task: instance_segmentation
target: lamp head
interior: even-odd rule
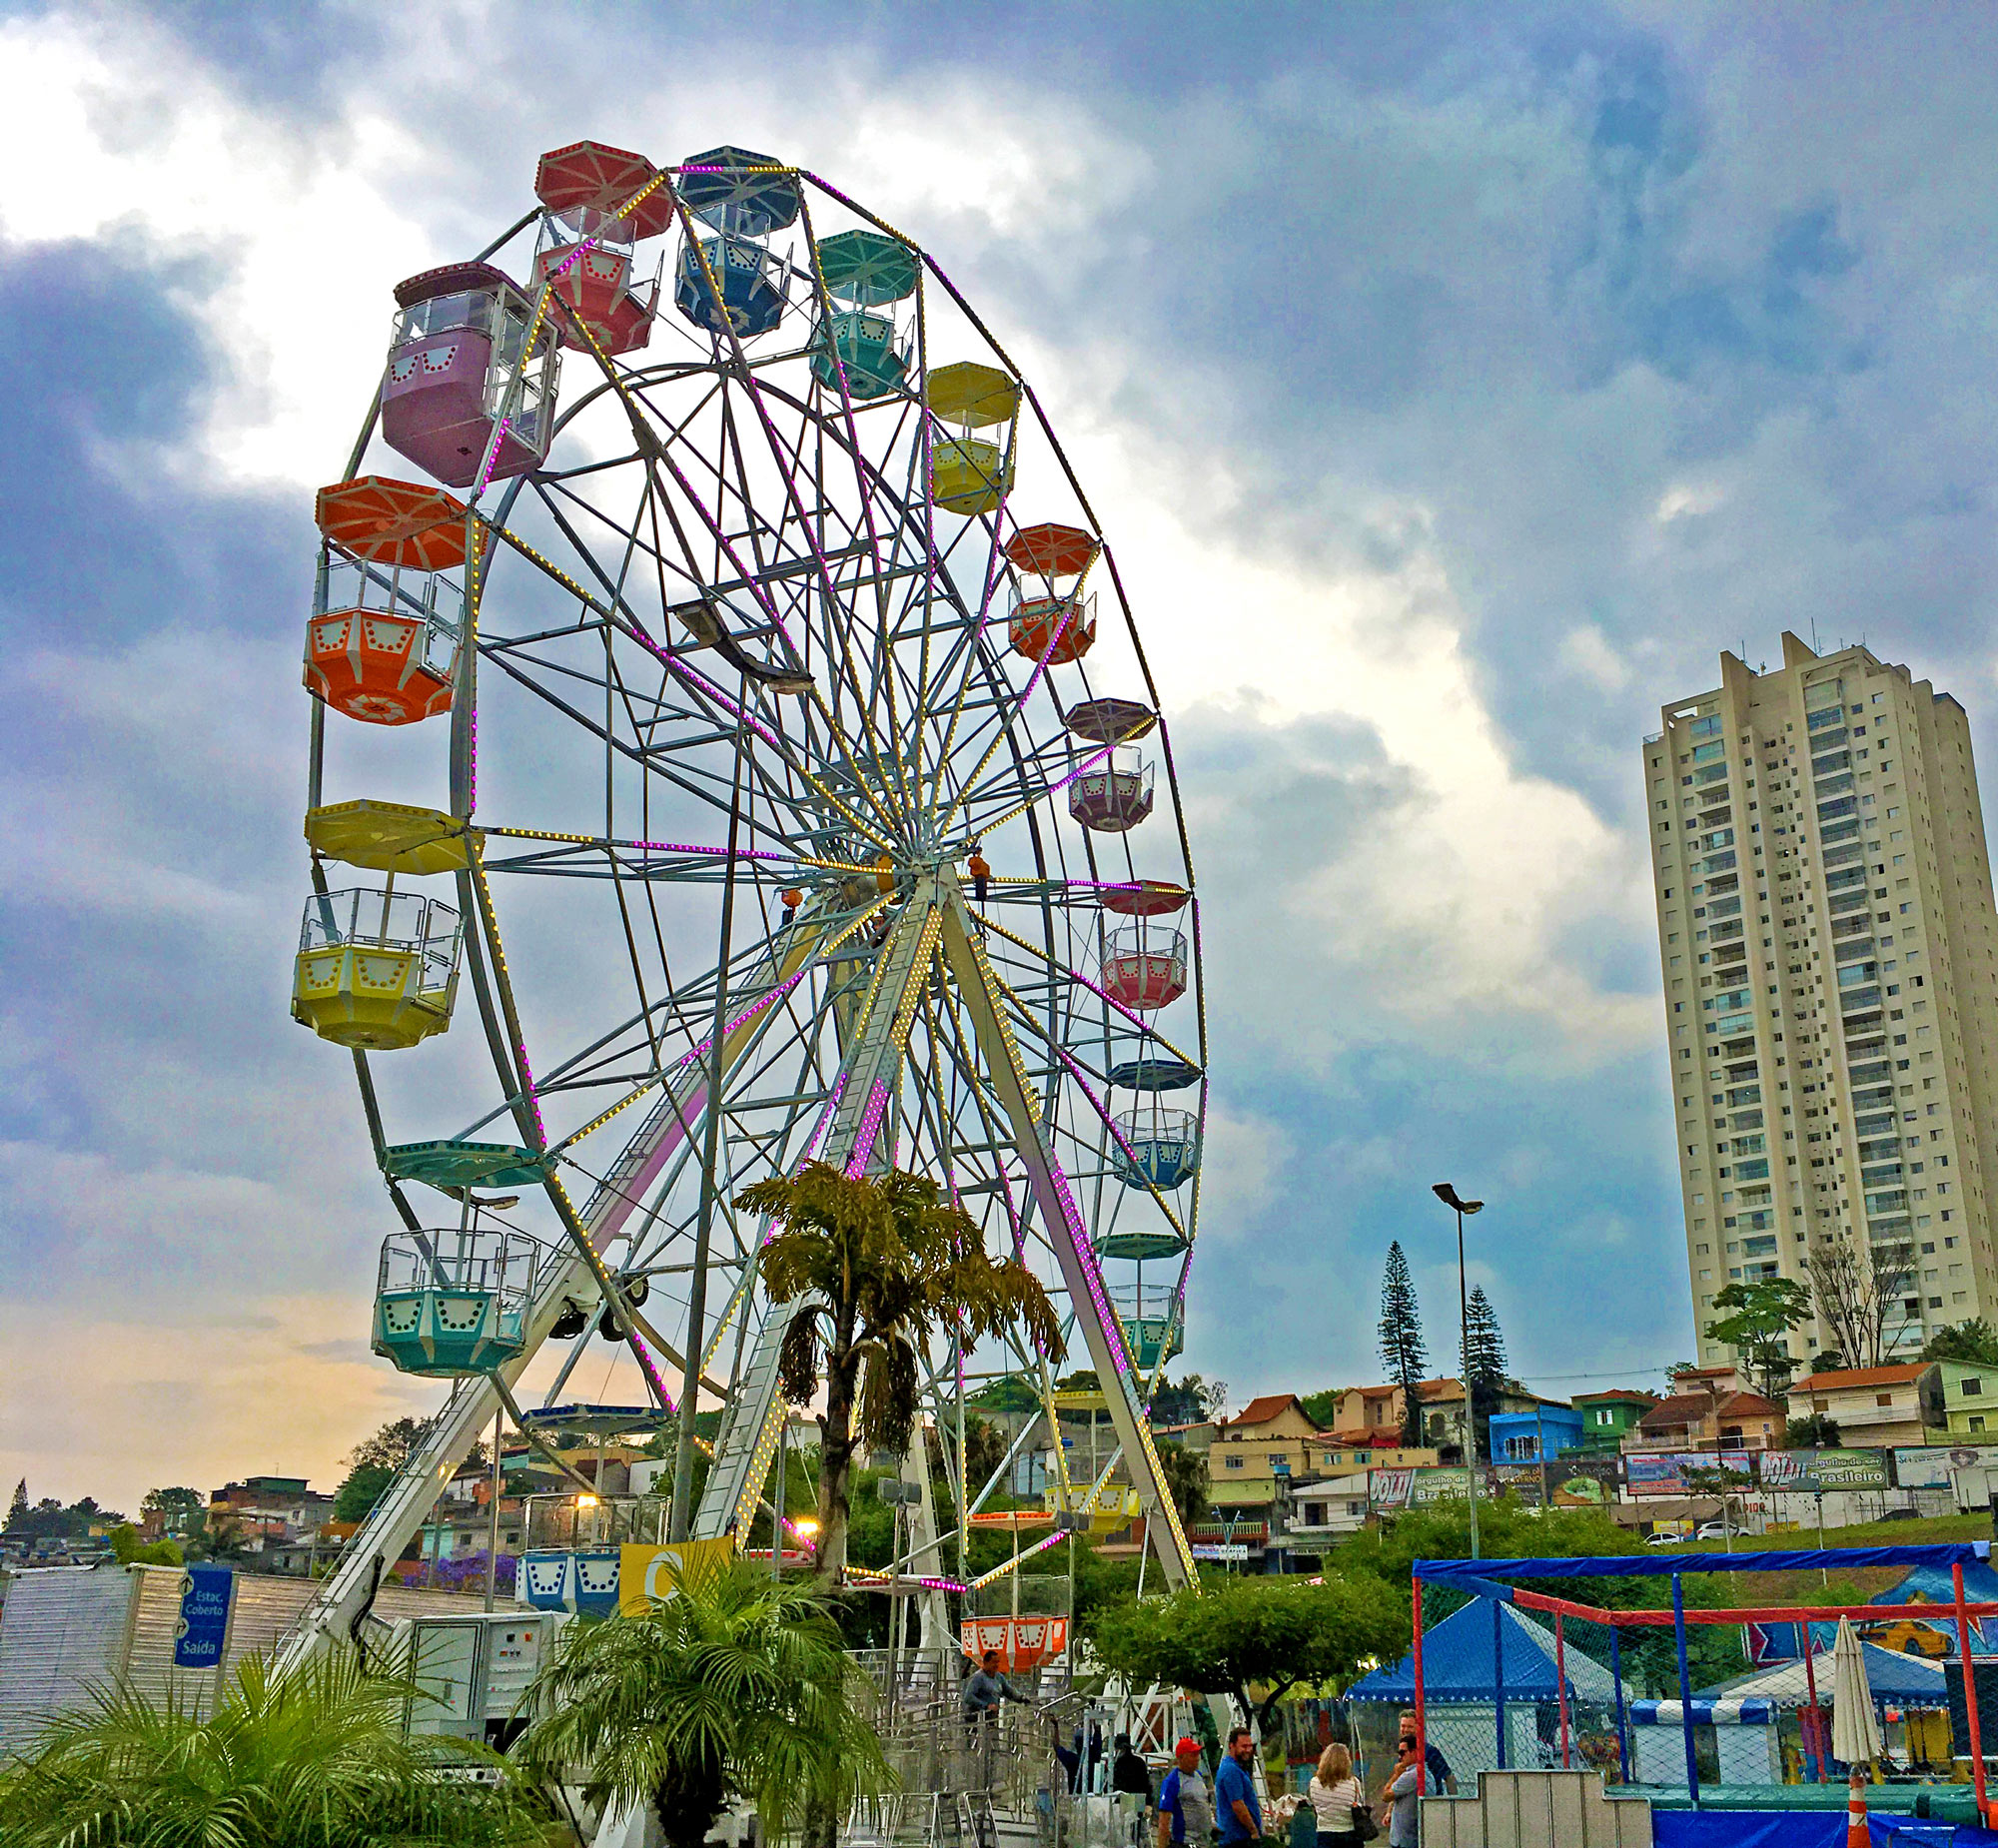
[[[1459,1196],[1453,1184],[1446,1182],[1433,1185],[1433,1192],[1448,1206],[1461,1213],[1469,1215],[1479,1212],[1485,1204],[1481,1201],[1466,1201]]]

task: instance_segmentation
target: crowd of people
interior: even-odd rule
[[[1249,1727],[1233,1727],[1212,1780],[1205,1771],[1201,1742],[1190,1736],[1177,1740],[1173,1764],[1155,1791],[1149,1766],[1124,1733],[1114,1736],[1108,1783],[1112,1795],[1140,1797],[1156,1818],[1155,1848],[1249,1848],[1280,1832],[1278,1807],[1264,1805],[1255,1788],[1256,1741]],[[1438,1745],[1422,1743],[1414,1712],[1400,1715],[1395,1761],[1371,1797],[1345,1744],[1334,1741],[1322,1752],[1299,1812],[1309,1805],[1318,1848],[1359,1848],[1385,1834],[1389,1848],[1416,1848],[1418,1798],[1457,1792],[1457,1781]],[[1032,1704],[1001,1674],[997,1651],[988,1651],[962,1688],[962,1709],[968,1732],[981,1728],[1007,1699]],[[1053,1748],[1072,1793],[1088,1788],[1101,1741],[1078,1736],[1069,1746],[1057,1736]]]

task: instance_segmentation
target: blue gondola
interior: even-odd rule
[[[738,338],[752,338],[774,329],[782,315],[786,298],[787,269],[783,262],[758,244],[740,236],[725,236],[684,244],[675,272],[674,305],[692,323],[717,334],[732,330]],[[715,304],[715,286],[720,290],[721,309]]]

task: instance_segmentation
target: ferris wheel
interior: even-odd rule
[[[1154,1546],[1175,1583],[1193,1564],[1146,1422],[1151,1391],[1180,1342],[1198,1212],[1207,1077],[1198,908],[1168,734],[1113,554],[1032,390],[929,254],[810,173],[728,146],[668,166],[588,141],[541,157],[531,210],[476,257],[401,282],[387,364],[344,476],[317,496],[321,554],[307,641],[312,879],[296,961],[293,1017],[352,1055],[375,1154],[401,1225],[382,1248],[372,1346],[404,1371],[454,1382],[449,1405],[353,1544],[306,1629],[329,1632],[400,1553],[479,1430],[531,1384],[549,1406],[614,1366],[646,1404],[724,1409],[693,1532],[742,1536],[766,1484],[781,1417],[775,1363],[787,1318],[756,1287],[764,1226],[733,1204],[745,1185],[824,1160],[858,1175],[896,1165],[931,1177],[1056,1293],[1073,1365],[1093,1368]],[[924,1394],[939,1433],[998,1382],[1055,1411],[1047,1356],[1009,1339],[930,1357]],[[987,1490],[943,1444],[961,1517]],[[1079,1508],[1103,1483],[1070,1482],[1056,1442],[1054,1495]]]

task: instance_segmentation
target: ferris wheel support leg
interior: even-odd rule
[[[886,1100],[894,1093],[904,1047],[932,965],[941,922],[937,881],[928,875],[918,880],[881,950],[838,1080],[833,1120],[817,1159],[842,1168],[866,1160],[882,1131]],[[693,1524],[694,1538],[714,1538],[745,1530],[772,1458],[782,1406],[776,1367],[784,1335],[803,1303],[798,1300],[768,1309],[753,1343],[745,1377],[726,1407],[709,1474]]]
[[[920,1577],[942,1577],[942,1563],[932,1493],[926,1431],[919,1419],[909,1448],[901,1460],[900,1479],[920,1491],[911,1511],[911,1555],[907,1570]],[[919,1651],[922,1658],[942,1668],[948,1660],[950,1637],[947,1609],[942,1591],[932,1589],[921,1594]]]
[[[954,884],[944,893],[942,949],[966,1009],[1050,1239],[1075,1315],[1106,1397],[1114,1429],[1126,1455],[1142,1511],[1151,1518],[1165,1572],[1174,1587],[1198,1581],[1197,1568],[1176,1506],[1165,1489],[1163,1469],[1132,1381],[1132,1361],[1069,1187],[1028,1090],[972,920]]]

